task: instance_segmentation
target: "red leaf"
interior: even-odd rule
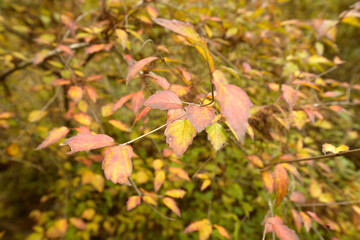
[[[130,68],[127,76],[126,83],[128,83],[131,79],[135,78],[136,74],[148,64],[157,59],[159,59],[156,57],[150,57],[143,59],[137,62]]]
[[[122,107],[125,103],[131,99],[134,94],[135,93],[131,93],[129,94],[124,96],[120,98],[121,99],[117,101],[114,105],[112,110],[113,112]]]
[[[150,77],[156,80],[156,83],[160,85],[164,90],[169,90],[170,86],[170,84],[165,78],[158,75],[152,74],[147,74],[146,76]]]
[[[275,231],[275,233],[280,240],[298,240],[298,238],[294,230],[288,228],[287,226],[283,225],[281,219],[277,216],[270,218],[267,221],[268,224],[272,226],[273,231]]]
[[[123,146],[116,146],[105,149],[105,158],[102,164],[102,168],[104,171],[106,178],[116,184],[116,183],[130,185],[130,183],[127,178],[130,177],[132,172],[132,163],[131,158],[133,155],[133,150],[131,146],[127,145]]]
[[[143,106],[144,102],[144,95],[143,91],[140,90],[140,91],[134,93],[132,97],[132,109],[135,114],[137,113],[139,109]]]
[[[141,112],[137,114],[133,123],[133,125],[135,125],[137,121],[138,121],[142,118],[147,115],[147,113],[152,109],[149,107],[145,107]]]
[[[35,150],[39,150],[44,148],[52,144],[57,142],[59,140],[64,137],[68,134],[69,130],[68,128],[63,126],[64,127],[55,128],[51,130],[46,138]]]
[[[289,182],[288,175],[285,169],[282,165],[283,164],[279,164],[275,167],[274,171],[275,181],[275,188],[276,204],[274,205],[278,206],[287,193]]]
[[[157,91],[156,94],[155,94],[151,96],[145,101],[144,105],[153,108],[162,110],[177,109],[183,108],[182,107],[182,103],[181,101],[174,92],[167,90],[163,90],[165,91]]]
[[[95,135],[88,133],[79,133],[75,136],[65,140],[62,144],[63,145],[67,144],[71,147],[71,151],[67,154],[72,154],[76,152],[83,151],[105,147],[114,145],[114,139],[104,134],[99,134]]]
[[[215,109],[212,108],[207,106],[203,107],[191,105],[185,107],[186,111],[186,118],[190,121],[191,125],[195,128],[197,132],[201,132],[203,130],[212,123],[212,121],[215,117]]]
[[[298,92],[292,87],[288,85],[282,84],[283,97],[284,97],[286,101],[289,105],[290,110],[292,110],[295,105],[295,104],[297,100],[297,96]]]
[[[216,88],[217,92],[217,100],[219,101],[222,114],[226,117],[229,126],[235,135],[238,141],[243,141],[246,132],[247,126],[247,122],[250,115],[250,108],[252,104],[249,98],[245,92],[240,88],[234,85],[228,84],[224,84],[215,81]]]

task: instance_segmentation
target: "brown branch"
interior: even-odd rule
[[[25,68],[34,63],[34,58],[32,58],[32,59],[20,62],[20,63],[13,67],[8,69],[6,69],[0,72],[0,82],[3,81],[5,81],[6,77],[18,70],[24,69]],[[77,43],[67,46],[71,49],[74,50],[86,47],[90,44],[87,43]],[[44,60],[44,61],[47,59],[57,55],[63,52],[61,49],[57,48],[48,53]]]
[[[344,205],[350,205],[359,204],[360,202],[360,200],[351,200],[349,201],[332,202],[328,203],[310,203],[298,204],[298,206],[303,207],[312,207],[323,206],[327,206]]]
[[[335,157],[345,155],[349,153],[360,152],[360,148],[356,149],[350,150],[349,151],[345,151],[334,154],[323,155],[319,156],[303,158],[288,160],[281,161],[269,163],[265,164],[263,169],[265,168],[279,164],[286,163],[293,163],[305,161],[314,160],[318,160],[322,159]]]

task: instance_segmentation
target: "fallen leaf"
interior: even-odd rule
[[[67,154],[72,154],[76,152],[90,150],[105,147],[114,145],[114,139],[104,134],[98,134],[94,135],[90,133],[78,133],[77,135],[68,139],[66,139],[62,145],[68,145],[71,147],[71,151]]]
[[[45,140],[39,145],[38,146],[35,150],[39,150],[44,148],[50,145],[55,143],[59,140],[67,135],[70,130],[67,127],[63,126],[64,127],[55,128],[51,130]]]

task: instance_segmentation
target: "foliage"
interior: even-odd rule
[[[0,4],[0,89],[1,99],[0,120],[2,157],[0,161],[0,239],[182,239],[314,239],[356,239],[360,225],[358,156],[359,149],[358,134],[360,127],[356,117],[360,113],[359,52],[360,2],[342,1],[293,1],[289,0],[267,1],[135,1],[131,0],[33,1],[3,0]]]

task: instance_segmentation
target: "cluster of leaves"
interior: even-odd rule
[[[47,0],[38,9],[31,3],[3,2],[4,17],[0,16],[0,52],[3,65],[0,71],[4,107],[0,114],[0,126],[8,140],[2,143],[5,157],[2,161],[0,180],[15,181],[3,188],[6,201],[0,202],[7,210],[0,214],[0,219],[12,219],[23,210],[35,223],[27,239],[65,238],[70,239],[110,238],[139,239],[168,238],[185,239],[197,236],[189,232],[197,231],[200,239],[216,238],[241,239],[278,238],[282,240],[345,237],[353,240],[360,226],[359,176],[350,154],[356,152],[359,126],[356,120],[360,99],[358,79],[350,74],[351,81],[330,74],[346,65],[337,38],[342,26],[359,29],[360,3],[344,6],[344,13],[337,12],[330,18],[287,18],[294,8],[292,1],[228,1],[221,3],[174,1],[145,1],[138,3],[130,1],[65,1],[63,8],[57,8],[56,3]],[[14,226],[0,223],[0,234],[22,239],[26,233],[10,231]],[[35,199],[28,206],[17,207],[24,199]]]

